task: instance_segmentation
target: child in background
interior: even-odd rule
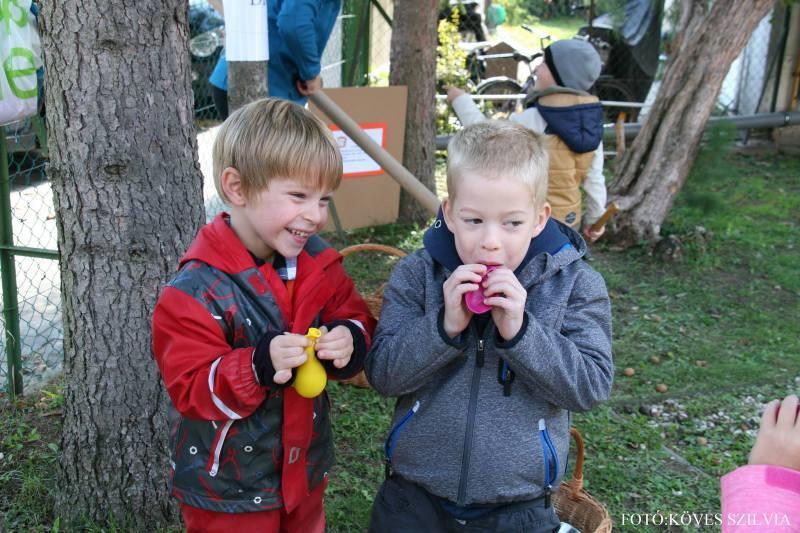
[[[605,227],[593,231],[590,226],[601,217],[605,209],[607,194],[603,172],[603,119],[602,108],[597,98],[586,92],[593,86],[601,71],[601,60],[593,46],[588,42],[578,39],[556,41],[544,50],[544,61],[535,68],[535,85],[532,93],[525,99],[525,111],[511,115],[510,119],[538,133],[547,133],[550,160],[548,198],[554,217],[577,230],[583,229],[584,237],[593,242],[603,235]],[[462,124],[466,126],[485,119],[471,98],[463,90],[451,87],[448,91],[448,99]],[[586,194],[586,214],[582,217],[581,186]]]
[[[609,397],[613,376],[610,304],[603,278],[581,259],[588,247],[577,232],[551,218],[547,201],[547,153],[541,135],[511,121],[482,121],[461,130],[451,140],[448,152],[448,196],[433,226],[424,235],[424,248],[398,262],[385,291],[381,317],[365,367],[370,382],[380,394],[398,397],[392,427],[385,445],[387,476],[374,502],[370,528],[371,532],[518,531],[550,533],[560,527],[550,498],[564,474],[569,446],[570,411],[586,411]],[[465,303],[465,295],[481,289],[481,309],[473,311]]]
[[[361,370],[375,322],[342,266],[342,257],[317,236],[327,220],[328,202],[341,181],[342,163],[338,146],[325,125],[301,107],[288,101],[265,99],[247,105],[234,112],[220,128],[212,151],[216,189],[230,209],[202,228],[181,261],[179,272],[161,293],[153,315],[153,351],[173,406],[170,483],[188,531],[282,531],[323,533],[325,527],[323,501],[328,472],[334,461],[328,398],[325,392],[313,399],[303,398],[291,387],[296,368],[306,361],[305,348],[311,345],[305,334],[311,326],[323,331],[315,346],[329,377],[347,379]]]

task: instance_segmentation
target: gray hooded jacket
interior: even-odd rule
[[[525,322],[518,336],[507,342],[500,338],[491,319],[481,337],[474,318],[468,329],[454,339],[449,339],[442,328],[443,282],[460,263],[446,225],[439,219],[425,236],[426,247],[402,260],[395,268],[385,292],[381,318],[365,366],[369,381],[380,394],[399,397],[386,447],[393,472],[458,505],[493,504],[538,498],[559,484],[566,467],[569,444],[570,411],[585,411],[609,397],[613,378],[610,304],[603,278],[581,259],[587,247],[578,233],[551,219],[542,234],[533,240],[527,258],[515,273],[528,292]]]

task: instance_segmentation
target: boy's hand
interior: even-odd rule
[[[293,334],[287,332],[272,339],[269,347],[272,364],[276,372],[272,380],[278,384],[283,384],[289,381],[292,376],[291,370],[303,364],[307,359],[305,348],[311,345],[311,341],[303,335]]]
[[[325,326],[320,328],[323,333],[316,343],[316,354],[319,360],[331,360],[335,368],[340,369],[346,366],[350,361],[354,348],[354,340],[352,334],[348,328],[340,325],[335,327],[329,332]]]
[[[780,466],[800,471],[800,419],[798,419],[798,397],[794,395],[789,395],[782,401],[774,400],[768,404],[762,417],[761,423],[755,444],[750,454],[748,464],[760,464]]]
[[[591,226],[586,226],[583,231],[583,234],[586,240],[590,243],[594,243],[604,234],[605,230],[605,224],[599,230],[595,231],[591,229]]]
[[[524,321],[525,304],[527,299],[527,292],[522,286],[512,271],[504,267],[500,267],[490,273],[484,283],[484,293],[487,297],[484,302],[493,308],[491,312],[493,320],[501,337],[507,341],[513,339],[519,332]]]
[[[460,265],[443,284],[444,305],[445,309],[443,321],[443,327],[447,335],[452,339],[465,330],[474,314],[468,310],[464,301],[464,294],[479,289],[479,284],[483,275],[486,271],[486,266],[481,264]]]

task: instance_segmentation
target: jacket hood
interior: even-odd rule
[[[534,262],[540,264],[533,259],[540,257],[546,261],[545,271],[555,270],[583,256],[586,251],[586,244],[582,237],[575,231],[557,220],[549,218],[542,232],[532,240],[525,257],[514,273],[519,277],[522,272],[529,270],[528,265]],[[455,269],[463,263],[456,250],[454,236],[444,220],[441,206],[434,221],[426,231],[423,237],[424,248],[435,261],[451,271]],[[552,258],[558,254],[558,261]],[[573,253],[558,253],[569,251]]]
[[[584,153],[596,150],[602,139],[603,130],[602,115],[602,106],[598,103],[583,104],[567,107],[548,107],[538,103],[537,107],[548,126],[544,133],[556,135],[564,141],[571,150],[577,153]]]
[[[545,134],[553,134],[562,139],[573,152],[584,153],[596,150],[602,140],[603,132],[603,113],[601,104],[597,98],[581,91],[556,86],[531,95],[526,100],[526,107],[536,106],[547,125]]]
[[[201,228],[194,240],[180,261],[180,267],[192,260],[197,260],[230,274],[238,273],[256,266],[255,260],[229,225],[230,215],[222,211],[212,221]],[[318,260],[323,258],[323,268],[340,257],[322,238],[312,235],[301,255],[309,251]],[[327,248],[333,253],[320,253]]]

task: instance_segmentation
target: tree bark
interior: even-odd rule
[[[267,61],[229,61],[228,65],[229,85],[228,83],[229,112],[232,113],[239,108],[253,101],[266,97],[268,93],[267,76]]]
[[[89,519],[102,524],[110,519],[137,530],[151,530],[176,518],[167,490],[168,455],[167,396],[152,356],[150,319],[158,291],[175,270],[178,261],[204,219],[202,185],[193,120],[190,66],[186,49],[188,0],[110,0],[101,4],[82,0],[44,2],[41,20],[46,76],[50,163],[47,172],[53,187],[60,257],[64,346],[65,402],[58,490],[53,490],[58,515],[68,521]]]
[[[747,0],[715,1],[707,8],[707,0],[684,0],[679,26],[680,30],[653,107],[636,139],[626,152],[617,168],[610,192],[620,209],[613,226],[612,240],[626,247],[638,242],[658,240],[661,226],[686,178],[696,154],[705,127],[731,64],[743,49],[756,26],[774,4],[774,0]]]
[[[437,38],[438,0],[396,0],[394,8],[390,61],[390,85],[408,85],[408,100],[403,165],[429,189],[435,193],[435,104],[436,82],[435,78]],[[407,222],[425,222],[430,214],[409,194],[403,190],[400,199],[400,219]]]

